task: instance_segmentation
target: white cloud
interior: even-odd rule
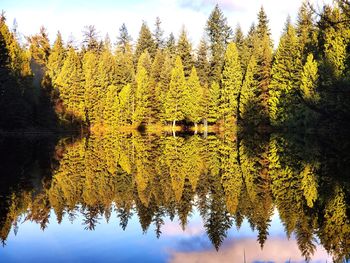
[[[213,249],[209,250],[190,252],[182,252],[172,251],[170,263],[188,263],[192,262],[213,263],[218,262],[222,263],[237,262],[243,262],[245,256],[246,262],[274,262],[278,263],[287,262],[305,262],[304,258],[301,254],[296,242],[294,239],[290,240],[275,238],[268,238],[262,251],[259,244],[254,238],[246,238],[244,239],[232,240],[220,249],[218,252]],[[312,258],[311,262],[332,262],[331,258],[322,247],[318,245]]]

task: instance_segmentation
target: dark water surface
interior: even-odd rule
[[[135,133],[73,139],[27,138],[0,138],[0,240],[4,246],[0,248],[0,262],[221,262],[305,262],[329,262],[346,260],[350,255],[350,187],[350,148],[347,136],[288,136],[279,134],[234,136],[230,135],[210,135],[206,137],[195,135],[182,137],[147,135]]]

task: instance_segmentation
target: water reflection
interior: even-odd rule
[[[173,262],[184,262],[184,257],[197,261],[224,260],[224,255],[231,258],[245,250],[247,263],[253,260],[269,260],[265,258],[254,258],[257,246],[268,254],[275,249],[281,250],[285,246],[291,247],[286,253],[293,256],[297,247],[304,258],[317,260],[324,248],[335,259],[339,261],[350,256],[349,185],[349,145],[346,138],[328,136],[324,138],[303,136],[269,135],[210,135],[204,138],[198,135],[183,137],[163,136],[147,134],[130,133],[84,138],[78,140],[64,139],[57,143],[40,140],[29,142],[25,140],[21,143],[5,140],[1,142],[2,163],[1,192],[2,196],[0,222],[1,239],[4,245],[12,228],[16,234],[24,220],[35,222],[43,230],[56,223],[64,225],[64,219],[83,224],[75,226],[87,230],[94,230],[117,218],[121,230],[127,230],[139,221],[139,226],[144,233],[154,231],[154,236],[161,239],[165,236],[177,235],[182,228],[181,236],[188,234],[195,237],[205,234],[220,253],[197,251],[196,246],[198,239],[189,239],[185,246],[189,251],[170,252]],[[282,239],[268,238],[277,211],[286,234]],[[237,228],[245,229],[244,224],[250,227],[254,237],[234,241],[230,235]],[[290,259],[283,254],[272,258],[277,262]],[[199,224],[191,225],[193,219],[199,218]],[[285,237],[292,238],[288,242]]]

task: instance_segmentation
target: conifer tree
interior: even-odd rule
[[[240,96],[239,112],[243,123],[246,124],[252,124],[257,125],[260,120],[261,109],[261,105],[259,105],[259,100],[258,95],[259,93],[258,68],[256,60],[254,56],[251,56],[246,73],[244,79]]]
[[[187,119],[194,123],[195,127],[196,131],[197,129],[197,123],[202,119],[203,113],[202,105],[201,103],[203,94],[203,90],[200,84],[200,82],[195,67],[193,67],[190,75],[188,79],[184,90],[183,99],[184,114]]]
[[[195,65],[198,72],[198,75],[202,86],[204,87],[208,87],[209,83],[210,63],[209,65],[208,56],[208,46],[206,41],[204,37],[200,40],[199,46],[197,52],[197,56]]]
[[[98,52],[99,50],[98,32],[97,31],[94,25],[87,25],[89,26],[85,26],[83,33],[84,37],[83,42],[85,45],[87,51]]]
[[[126,53],[129,48],[130,50],[130,42],[132,41],[132,37],[129,34],[126,26],[125,23],[123,23],[119,30],[119,34],[117,38],[117,50],[123,52],[121,53]]]
[[[176,43],[175,38],[173,33],[170,33],[170,34],[166,42],[166,48],[167,52],[171,55],[172,58],[176,52]]]
[[[305,1],[304,1],[301,6],[298,13],[297,24],[296,29],[302,54],[302,61],[305,62],[307,57],[310,52],[314,52],[316,51],[317,41],[317,34],[314,23],[313,14],[312,10],[310,9],[310,5]]]
[[[51,50],[48,35],[45,28],[41,26],[40,31],[40,33],[31,37],[28,39],[30,43],[30,51],[31,55],[35,61],[39,65],[45,69]]]
[[[85,95],[85,99],[86,107],[88,122],[92,124],[98,123],[101,119],[101,113],[100,102],[103,97],[101,88],[98,77],[98,63],[99,65],[98,56],[93,49],[85,53],[83,61],[83,71],[85,82],[84,81]]]
[[[66,54],[66,51],[63,42],[62,37],[60,32],[58,32],[58,33],[49,57],[48,60],[47,69],[48,67],[48,73],[52,81],[53,86],[54,85],[56,84],[56,80],[63,66]]]
[[[146,122],[150,122],[153,115],[153,111],[152,106],[151,99],[153,95],[150,88],[150,79],[149,72],[146,68],[147,65],[150,64],[150,57],[147,50],[140,56],[138,63],[136,75],[136,80],[135,103],[135,110],[133,118],[135,122],[139,123]]]
[[[187,33],[184,27],[182,27],[182,28],[176,48],[176,54],[181,58],[183,65],[185,77],[187,77],[190,75],[192,67],[193,67],[194,63],[192,55],[192,46],[188,39]]]
[[[318,65],[317,61],[315,61],[313,56],[311,52],[307,57],[306,63],[305,64],[301,73],[300,89],[301,89],[303,99],[308,102],[313,104],[317,103],[320,98],[318,92],[317,93],[318,77]]]
[[[174,68],[172,70],[171,75],[171,79],[169,85],[169,89],[166,96],[164,104],[165,112],[164,116],[166,121],[172,121],[175,128],[176,121],[183,120],[184,116],[184,111],[183,106],[181,103],[183,100],[183,92],[186,84],[183,67],[180,56],[177,56],[175,62]]]
[[[221,108],[221,115],[225,123],[229,117],[233,117],[237,120],[239,112],[239,99],[242,83],[242,75],[241,68],[239,60],[237,47],[234,43],[230,43],[227,48],[224,59],[224,63],[221,82],[222,83],[221,90],[221,94],[220,98],[221,102],[220,106]]]
[[[300,85],[300,76],[302,64],[301,63],[301,54],[295,29],[291,24],[287,24],[287,30],[281,38],[276,54],[274,63],[271,72],[272,76],[269,88],[269,106],[270,120],[273,125],[279,125],[288,123],[295,115],[295,108],[293,108],[293,103],[295,107],[296,94]]]
[[[122,124],[131,124],[134,110],[133,109],[133,94],[131,94],[132,91],[131,84],[128,84],[122,88],[118,95],[119,102],[118,121]]]
[[[71,47],[69,50],[61,71],[56,80],[58,87],[59,85],[60,98],[65,109],[72,121],[75,119],[79,119],[83,121],[87,121],[85,111],[86,110],[84,88],[84,79],[82,69],[82,64],[76,51]]]
[[[161,27],[161,21],[159,17],[157,17],[156,20],[155,25],[155,29],[153,34],[154,40],[155,38],[156,49],[163,49],[164,45],[164,40],[163,38],[164,32]]]
[[[147,50],[147,51],[151,57],[152,58],[154,58],[156,51],[156,44],[154,40],[151,32],[149,28],[145,22],[143,22],[140,30],[138,39],[136,44],[136,48],[134,56],[135,56],[135,60],[136,62],[143,52]]]
[[[207,21],[206,27],[205,29],[209,39],[210,53],[210,62],[211,66],[210,77],[210,81],[219,81],[220,79],[225,51],[232,34],[232,29],[228,26],[227,21],[218,5],[216,5],[210,15]]]
[[[170,82],[171,78],[171,74],[173,66],[173,61],[170,56],[168,52],[165,52],[163,65],[159,76],[159,81],[157,84],[155,91],[155,97],[157,102],[158,108],[158,115],[161,121],[165,121],[165,103]]]
[[[214,123],[218,121],[220,117],[220,86],[217,82],[213,82],[210,87],[209,89],[209,93],[208,112],[208,122],[210,123]]]

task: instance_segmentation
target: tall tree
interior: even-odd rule
[[[201,102],[202,100],[203,93],[203,89],[200,83],[195,67],[193,67],[190,75],[187,81],[184,91],[183,100],[184,114],[187,119],[191,121],[195,124],[195,128],[197,131],[197,123],[202,119],[203,115],[203,110]]]
[[[156,20],[155,25],[155,29],[153,34],[154,40],[155,38],[156,49],[163,49],[164,45],[164,41],[165,42],[163,37],[164,33],[163,29],[161,27],[161,21],[159,17],[157,17]]]
[[[208,36],[209,40],[210,52],[210,61],[211,65],[210,78],[211,81],[219,81],[220,79],[226,47],[231,37],[232,33],[232,29],[228,26],[227,21],[218,5],[216,5],[210,15],[207,21],[206,28],[206,32]]]
[[[208,87],[209,83],[210,63],[209,65],[208,56],[208,46],[206,41],[204,37],[203,36],[199,44],[197,51],[196,63],[195,64],[201,84],[204,87]]]
[[[152,106],[151,99],[153,95],[151,91],[150,84],[150,71],[146,69],[150,62],[150,56],[146,50],[140,57],[138,63],[136,75],[136,83],[135,100],[135,104],[134,121],[138,123],[147,122],[149,123],[154,113]]]
[[[224,59],[224,63],[221,82],[222,83],[221,88],[221,115],[225,123],[229,117],[233,117],[236,121],[239,116],[239,98],[241,90],[242,82],[242,73],[238,55],[238,51],[235,43],[230,43],[227,48]]]
[[[183,92],[186,84],[183,67],[180,56],[177,56],[175,62],[174,68],[172,70],[171,74],[171,78],[168,91],[165,100],[164,104],[165,110],[165,120],[173,122],[173,128],[176,124],[176,121],[183,120],[184,116],[183,106],[181,103],[183,100]]]
[[[61,34],[59,31],[58,33],[49,57],[48,60],[47,69],[48,67],[48,73],[52,81],[53,86],[54,85],[56,84],[56,80],[63,66],[66,55],[66,49],[65,49]]]
[[[147,51],[151,57],[152,58],[154,58],[156,51],[156,45],[151,32],[149,28],[145,22],[143,22],[141,27],[136,45],[136,48],[134,56],[135,56],[135,61],[138,61],[138,59],[143,52],[147,50]]]
[[[182,27],[178,42],[177,43],[176,49],[176,53],[181,59],[183,64],[185,77],[187,77],[190,75],[192,67],[193,67],[194,63],[192,55],[192,46],[188,38],[187,33],[184,27]]]
[[[117,49],[123,53],[126,53],[129,48],[130,50],[130,44],[132,40],[132,38],[129,34],[126,26],[124,22],[121,27],[119,29],[119,34],[117,38]]]
[[[300,75],[302,66],[300,49],[295,29],[291,24],[287,24],[287,30],[281,38],[275,57],[271,72],[272,76],[269,88],[269,106],[270,120],[273,125],[277,125],[286,124],[296,117],[295,114],[296,93],[299,89],[300,83]]]
[[[88,25],[87,27],[86,25],[83,31],[83,38],[84,36],[83,42],[85,46],[87,51],[91,51],[96,52],[99,50],[99,39],[98,41],[99,35],[94,25]]]

